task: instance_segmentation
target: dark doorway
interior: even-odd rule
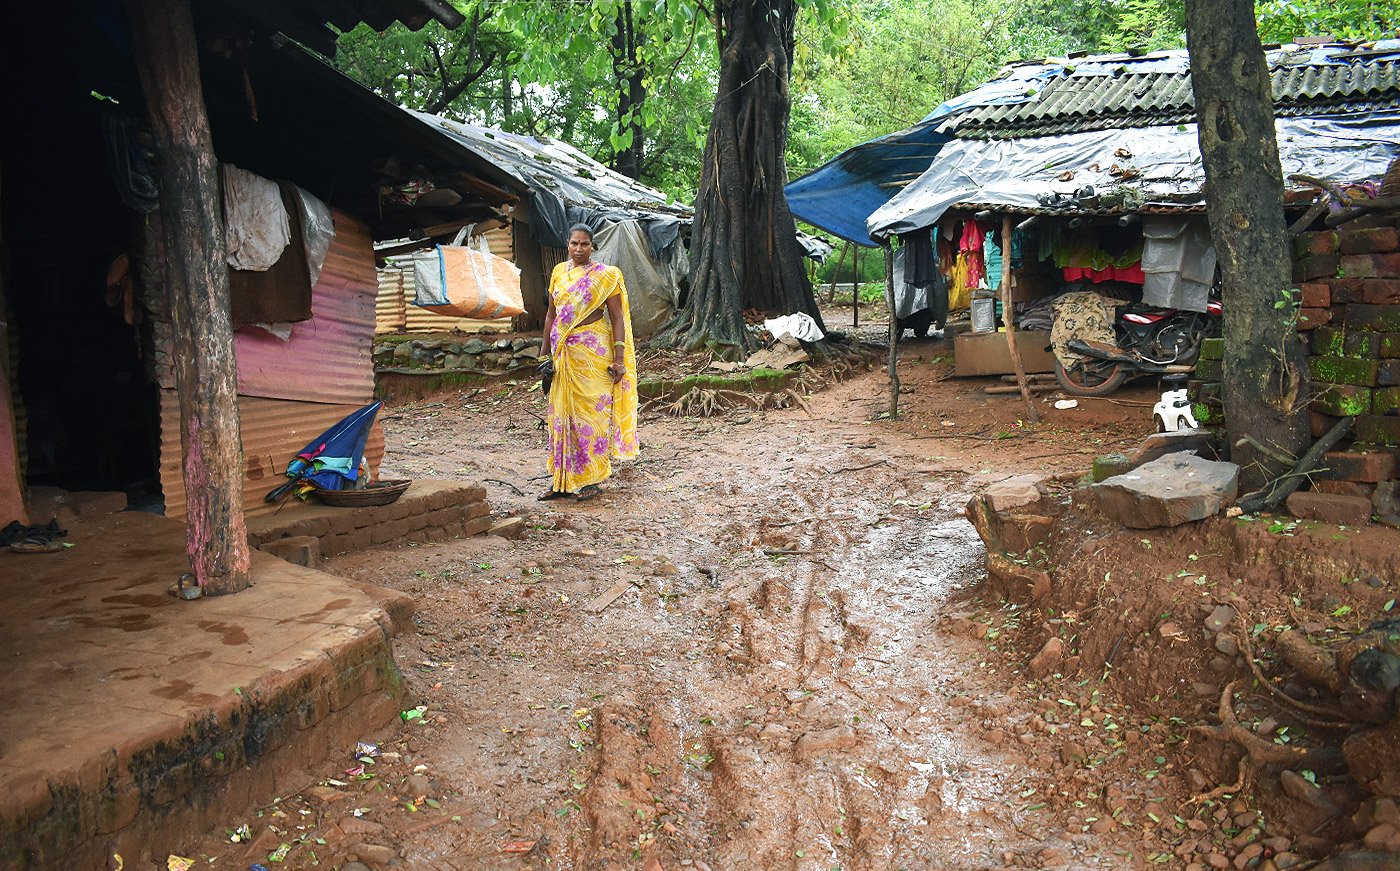
[[[6,28],[4,51],[7,66],[24,71],[24,86],[6,88],[0,100],[8,124],[0,156],[4,184],[0,188],[0,218],[8,263],[7,293],[17,354],[22,440],[28,483],[72,490],[123,490],[139,504],[158,496],[159,398],[139,354],[138,325],[127,324],[121,304],[109,305],[105,289],[108,267],[117,256],[130,250],[139,215],[120,201],[105,155],[102,117],[104,112],[142,113],[138,89],[112,20],[104,25],[103,13],[78,17],[46,4],[30,4],[19,21]]]

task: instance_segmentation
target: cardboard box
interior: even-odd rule
[[[954,341],[955,375],[959,377],[1014,374],[1006,332],[990,333],[966,333],[956,336]],[[1047,348],[1051,340],[1049,331],[1027,331],[1017,330],[1014,335],[1025,373],[1048,373],[1054,371],[1054,356]]]

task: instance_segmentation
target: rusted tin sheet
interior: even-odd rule
[[[290,339],[284,340],[256,327],[244,327],[234,332],[234,341],[239,395],[340,404],[364,404],[372,400],[374,387],[372,355],[377,283],[371,239],[364,225],[339,211],[332,212],[337,232],[328,252],[321,276],[313,291],[312,319],[292,325]],[[175,388],[171,356],[172,338],[169,323],[153,322],[156,379],[163,389]]]
[[[284,474],[288,463],[307,443],[363,404],[339,405],[239,396],[240,429],[245,458],[243,505],[248,514],[264,513],[277,508],[262,501],[265,494],[286,481]],[[184,514],[186,501],[183,478],[178,396],[174,390],[160,390],[161,442],[160,477],[168,517],[179,517]],[[371,470],[376,472],[384,452],[384,433],[376,421],[366,447],[366,454]]]
[[[406,327],[406,302],[403,287],[403,270],[395,269],[381,269],[379,273],[378,293],[376,299],[375,322],[375,335],[402,333]]]

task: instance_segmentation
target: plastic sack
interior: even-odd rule
[[[414,304],[442,315],[483,320],[517,316],[525,313],[519,277],[521,271],[513,264],[484,250],[455,244],[438,247],[413,255],[415,290]]]
[[[813,318],[802,312],[792,314],[765,320],[763,325],[773,336],[777,340],[781,340],[785,336],[791,336],[799,340],[809,342],[819,342],[825,337]]]

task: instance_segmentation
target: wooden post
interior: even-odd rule
[[[886,277],[885,296],[889,325],[888,372],[891,384],[891,393],[888,417],[893,420],[898,417],[898,400],[900,384],[897,369],[897,347],[899,332],[895,315],[895,307],[893,291],[893,251],[891,243],[887,240],[883,243],[885,250]]]
[[[847,242],[840,254],[835,268],[833,271],[827,297],[827,303],[830,304],[834,299],[835,288],[839,274],[839,270],[844,263],[845,257],[850,248],[853,243]]]
[[[1001,293],[1005,331],[1017,384],[1024,400],[1027,411],[1027,416],[1031,423],[1039,423],[1039,417],[1027,381],[1023,365],[1015,337],[1014,318],[1011,295],[1012,274],[1011,269],[1011,241],[1013,230],[1012,217],[1008,214],[1003,217],[1003,225],[1001,237],[1002,265]]]
[[[236,592],[249,586],[249,551],[242,503],[243,459],[239,428],[229,288],[216,162],[203,98],[190,0],[127,0],[134,54],[151,125],[160,189],[160,212],[167,258],[164,274],[173,336],[173,362],[180,407],[188,553],[199,584],[208,596]]]
[[[860,246],[856,246],[853,253],[853,270],[854,274],[853,289],[853,329],[858,329],[859,325],[859,286],[860,282],[859,259]]]
[[[13,406],[14,386],[9,370],[10,354],[8,344],[9,331],[4,272],[0,270],[0,523],[16,520],[25,525],[30,523],[24,498],[25,484],[19,460],[17,424]]]

